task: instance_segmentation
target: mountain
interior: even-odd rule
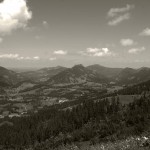
[[[36,68],[28,67],[24,67],[20,68],[10,67],[11,68],[6,68],[13,71],[17,73],[29,72],[39,70],[41,68]]]
[[[134,84],[142,82],[150,79],[150,68],[144,67],[138,69],[128,68],[129,67],[125,68],[110,68],[99,65],[95,64],[97,65],[93,65],[86,67],[89,69],[99,74],[100,75],[102,75],[106,77],[111,81],[113,81],[117,83],[118,84]]]
[[[117,76],[123,69],[121,68],[112,68],[106,67],[96,64],[94,65],[88,66],[87,68],[93,71],[99,73],[97,74],[102,75],[108,78],[113,78]]]
[[[117,83],[124,84],[133,84],[138,83],[149,80],[150,78],[150,68],[143,67],[138,69],[127,68],[123,69],[119,74],[117,78],[116,76],[116,80],[119,82]]]
[[[16,75],[18,74],[14,72],[3,67],[0,67],[0,87],[5,87],[10,86],[17,83],[20,79],[18,75]]]
[[[27,87],[36,84],[36,85],[42,82],[42,83],[51,84],[76,84],[88,82],[105,83],[114,82],[121,85],[126,84],[136,84],[150,79],[150,68],[144,67],[138,69],[128,68],[112,68],[106,67],[99,65],[93,65],[86,67],[80,64],[81,65],[75,65],[74,67],[70,68],[66,68],[61,66],[45,68],[39,70],[33,71],[22,72],[20,73],[9,70],[3,67],[0,67],[0,86],[3,87],[11,86],[19,83],[20,82],[29,81],[24,84],[23,83],[23,87]]]
[[[48,81],[49,84],[77,84],[81,83],[90,82],[102,83],[107,82],[107,78],[102,75],[101,76],[97,73],[91,70],[90,70],[82,65],[80,64],[78,65],[73,66],[75,67],[69,68],[67,69],[54,76],[49,80]]]
[[[34,71],[24,72],[23,72],[19,74],[25,78],[25,79],[29,79],[36,82],[42,82],[46,81],[57,74],[67,69],[67,68],[60,66],[58,66],[56,67],[42,68],[42,69]]]
[[[26,80],[19,82],[12,87],[16,89],[16,91],[20,92],[18,91],[21,91],[32,88],[32,87],[36,86],[36,83],[32,82],[34,81],[29,80]]]

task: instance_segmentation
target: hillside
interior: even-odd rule
[[[92,145],[100,143],[99,146],[102,145],[109,149],[114,148],[123,149],[126,144],[133,147],[138,148],[142,143],[141,137],[138,146],[136,139],[131,138],[131,143],[129,143],[130,137],[138,137],[138,135],[147,134],[148,136],[150,129],[150,117],[150,97],[142,97],[127,105],[123,105],[120,103],[118,97],[116,100],[113,96],[110,103],[107,99],[94,102],[95,101],[90,100],[84,100],[83,102],[72,109],[63,110],[64,105],[59,105],[47,107],[32,115],[27,117],[10,119],[8,121],[10,125],[5,126],[2,121],[2,126],[0,126],[0,144],[2,149],[15,147],[34,150],[55,149],[55,150],[60,146],[62,150],[62,145],[75,144],[77,143],[82,146],[82,144],[88,142]],[[68,148],[68,150],[75,149],[73,148]],[[150,145],[146,145],[146,149]],[[128,141],[123,140],[128,138]],[[132,147],[128,150],[133,150]],[[97,147],[94,145],[93,149]]]
[[[96,65],[87,66],[87,68],[98,73],[100,75],[106,76],[108,78],[112,78],[112,79],[116,77],[117,75],[118,77],[118,74],[124,69],[120,68],[112,68],[101,66],[102,65],[94,64]]]
[[[18,74],[14,72],[3,67],[0,67],[0,85],[1,87],[5,87],[10,86],[17,83],[20,79],[21,78],[17,75]]]
[[[67,69],[67,68],[60,66],[55,67],[43,68],[42,69],[34,71],[24,72],[20,73],[20,75],[27,79],[29,79],[36,82],[42,82],[46,81],[57,74]]]
[[[138,69],[128,68],[112,68],[106,67],[99,65],[90,65],[92,66],[88,66],[87,68],[99,74],[100,75],[102,75],[106,77],[111,81],[116,82],[116,84],[135,84],[146,81],[150,79],[150,68],[144,67]]]
[[[130,138],[150,133],[150,99],[149,95],[150,87],[150,81],[148,81],[143,83],[125,88],[117,93],[108,93],[102,92],[98,89],[94,92],[91,88],[89,95],[80,95],[76,100],[72,101],[67,101],[53,105],[46,106],[39,110],[35,112],[30,110],[24,117],[12,117],[14,118],[5,117],[4,119],[0,119],[0,149],[9,149],[18,148],[34,150],[57,149],[66,149],[70,150],[75,146],[79,149],[84,149],[75,144],[82,146],[86,143],[89,143],[88,147],[85,148],[90,150],[93,144],[93,149],[98,147],[103,144],[106,150],[118,148],[126,150],[122,148],[127,145],[132,146],[136,149],[140,148],[139,147],[135,138]],[[81,77],[81,72],[92,73],[81,65],[77,65],[67,71],[71,73],[75,70],[76,73],[79,72],[75,75]],[[130,94],[134,95],[138,94],[141,97],[134,97],[133,101],[127,103],[123,103],[119,94]],[[24,89],[24,87],[31,87],[33,86],[26,81],[26,85],[23,81],[18,85],[20,89]],[[36,105],[39,101],[37,100],[43,98],[38,96],[42,90],[40,89],[36,95],[35,99]],[[126,95],[123,100],[127,102],[129,100]],[[19,102],[16,106],[22,104]],[[131,139],[131,143],[129,143],[129,139]],[[28,103],[33,104],[33,101]],[[128,150],[133,150],[132,147]],[[10,103],[15,104],[14,101]],[[82,91],[81,87],[80,89],[81,93]],[[140,146],[142,143],[141,139]],[[56,94],[56,91],[53,92]],[[56,86],[54,89],[56,90]],[[32,94],[32,98],[34,97]],[[87,97],[90,95],[91,97]],[[8,122],[6,125],[6,121]],[[128,141],[124,140],[127,139]]]
[[[107,82],[107,78],[102,75],[99,75],[98,73],[88,69],[82,65],[75,65],[74,67],[67,69],[54,76],[49,80],[48,81],[49,84],[78,84],[87,82],[91,82],[102,83]]]
[[[116,78],[117,82],[120,84],[134,84],[146,81],[150,79],[150,68],[144,68],[134,69],[130,68],[126,68],[122,70]]]

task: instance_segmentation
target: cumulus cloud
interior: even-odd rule
[[[131,46],[137,44],[131,39],[121,39],[120,42],[122,45],[123,46]]]
[[[79,53],[83,55],[91,56],[95,56],[100,57],[114,55],[113,51],[112,53],[108,48],[100,48],[102,49],[96,48],[87,48],[86,51],[80,51]]]
[[[55,52],[54,50],[54,54],[59,55],[66,55],[67,53],[67,51],[60,50],[56,50]]]
[[[128,53],[132,54],[136,54],[141,52],[145,50],[145,47],[140,47],[142,48],[133,48],[128,50]]]
[[[131,5],[127,4],[126,7],[120,8],[111,8],[108,13],[109,14],[107,14],[109,18],[111,18],[113,19],[109,21],[108,24],[108,25],[112,26],[116,26],[117,25],[123,21],[125,20],[129,20],[131,16],[129,12],[131,10],[134,8],[134,5]]]
[[[140,34],[142,36],[150,36],[150,28],[147,28],[143,30]]]
[[[0,3],[0,33],[3,34],[7,34],[11,32],[11,31],[16,29],[19,28],[24,28],[26,27],[28,22],[32,17],[32,12],[28,10],[30,9],[28,8],[26,0],[5,0]]]

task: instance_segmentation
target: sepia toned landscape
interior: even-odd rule
[[[40,1],[34,0],[0,0],[0,150],[150,150],[150,49],[150,23],[149,19],[150,9],[150,1],[146,0],[112,0],[44,0]]]

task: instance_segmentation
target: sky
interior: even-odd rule
[[[26,0],[0,0],[0,66],[17,68],[30,67],[37,68],[58,66],[63,66],[70,67],[77,64],[82,64],[86,66],[94,64],[98,64],[110,67],[132,67],[137,68],[145,66],[146,67],[150,67],[150,20],[149,16],[150,14],[150,0]]]

